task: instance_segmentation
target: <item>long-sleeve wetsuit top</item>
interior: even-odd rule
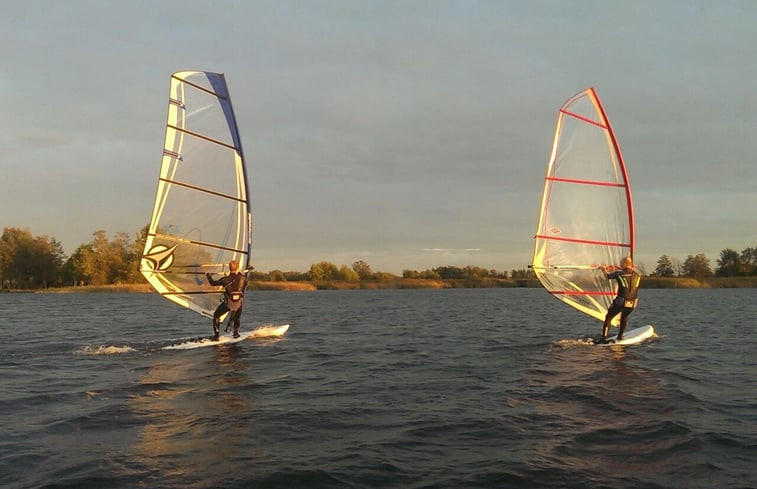
[[[244,289],[246,288],[246,275],[241,272],[235,272],[216,280],[209,274],[206,275],[210,284],[214,286],[224,286],[224,298],[228,298],[232,293],[237,292],[244,293]]]
[[[615,280],[618,284],[617,297],[622,298],[627,301],[635,301],[638,296],[638,288],[640,284],[640,275],[630,268],[618,270],[607,275],[608,279]]]

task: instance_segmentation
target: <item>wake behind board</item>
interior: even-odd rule
[[[221,335],[217,341],[212,340],[209,338],[202,338],[191,340],[181,343],[167,346],[162,349],[167,350],[183,350],[211,346],[227,345],[237,343],[248,339],[259,338],[270,338],[283,337],[289,328],[289,324],[277,326],[262,326],[252,331],[240,332],[239,337],[235,338],[231,335]]]
[[[608,342],[599,344],[597,346],[617,346],[630,345],[640,343],[656,335],[652,325],[645,325],[645,326],[633,329],[625,333],[623,339],[617,342],[617,335],[608,338]]]

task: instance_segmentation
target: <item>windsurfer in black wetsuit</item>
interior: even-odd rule
[[[240,317],[241,319],[243,297],[247,286],[247,280],[246,273],[238,270],[239,264],[235,259],[229,262],[230,274],[215,281],[209,272],[205,275],[211,285],[224,287],[224,293],[222,301],[216,309],[213,316],[213,326],[214,336],[211,338],[215,341],[219,340],[220,328],[220,319],[227,311],[232,315],[230,321],[233,326],[233,338],[239,337]]]
[[[617,340],[622,340],[627,324],[628,317],[636,306],[638,299],[638,290],[641,278],[639,274],[635,272],[632,257],[626,257],[621,260],[620,269],[608,274],[607,267],[600,267],[608,280],[616,280],[618,284],[617,295],[608,309],[603,326],[602,336],[598,343],[607,343],[607,339],[609,332],[612,319],[620,313],[621,315],[619,329]]]

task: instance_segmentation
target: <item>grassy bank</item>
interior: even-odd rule
[[[753,288],[757,287],[757,277],[711,277],[698,279],[683,277],[643,277],[641,286],[644,288],[740,288]]]
[[[541,284],[535,279],[495,279],[491,278],[477,279],[410,279],[399,278],[388,281],[375,281],[345,282],[339,281],[321,282],[251,281],[249,286],[250,290],[270,290],[293,291],[320,290],[364,290],[387,289],[432,289],[455,288],[515,288],[519,287],[540,288]],[[664,289],[679,288],[683,289],[706,288],[757,288],[757,277],[713,277],[698,279],[683,277],[642,277],[642,289]]]
[[[138,284],[121,284],[103,285],[81,286],[71,286],[55,288],[51,288],[32,290],[20,290],[18,291],[33,292],[58,293],[110,293],[117,292],[140,293],[149,293],[153,291],[152,287],[146,283],[140,283]]]
[[[277,281],[260,281],[254,280],[249,282],[249,289],[254,290],[270,290],[293,291],[320,290],[367,290],[390,289],[433,289],[456,288],[503,288],[526,287],[540,287],[538,281],[534,280],[496,279],[491,278],[479,279],[413,279],[397,278],[392,280],[351,282],[343,281],[314,282],[304,281],[297,282]]]
[[[415,279],[397,278],[392,280],[348,282],[344,281],[313,282],[307,281],[273,281],[251,280],[248,285],[249,290],[294,291],[336,290],[422,289],[481,288],[540,288],[540,283],[535,279],[496,279],[492,278],[474,279]],[[647,289],[741,288],[757,288],[757,276],[753,277],[712,277],[699,279],[679,277],[642,277],[642,288]],[[40,289],[3,289],[2,292],[19,293],[45,292],[50,293],[91,293],[112,292],[149,293],[153,291],[149,284],[141,283],[139,284],[124,284],[93,286],[74,286]]]

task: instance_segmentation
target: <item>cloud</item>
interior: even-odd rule
[[[0,150],[4,171],[0,192],[6,225],[34,224],[33,233],[56,236],[69,251],[90,239],[94,230],[137,232],[150,214],[162,143],[169,73],[186,68],[226,72],[250,170],[256,246],[273,269],[291,263],[308,267],[317,258],[351,261],[367,254],[385,269],[432,266],[443,250],[458,250],[444,259],[492,263],[461,263],[490,267],[520,267],[530,259],[533,231],[557,109],[571,94],[595,85],[615,128],[627,163],[636,202],[640,252],[657,255],[725,235],[730,240],[754,240],[749,221],[740,226],[732,213],[753,204],[746,191],[757,181],[757,169],[748,163],[757,149],[751,130],[756,126],[757,100],[752,95],[757,63],[751,52],[757,6],[748,3],[703,4],[693,8],[684,2],[569,3],[539,2],[409,3],[405,2],[221,3],[208,17],[204,2],[158,2],[154,4],[70,2],[41,10],[23,1],[7,7],[0,22],[3,34],[0,101],[12,117],[0,118]],[[17,182],[31,174],[46,202],[27,204]]]

